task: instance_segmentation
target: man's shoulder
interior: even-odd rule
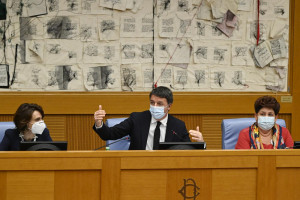
[[[132,112],[131,115],[133,117],[150,116],[151,116],[151,114],[149,110],[145,110],[147,111],[137,112]]]

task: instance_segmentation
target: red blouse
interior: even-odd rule
[[[250,149],[251,145],[249,133],[249,127],[244,129],[239,133],[239,137],[237,143],[235,147],[235,149]],[[292,147],[294,146],[294,142],[288,129],[283,127],[282,128],[282,135],[284,142],[287,148],[288,147]],[[263,144],[264,149],[273,149],[273,145],[271,144],[265,145],[267,144]]]

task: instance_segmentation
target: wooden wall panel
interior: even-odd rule
[[[66,115],[46,115],[44,119],[44,120],[46,124],[48,129],[51,130],[51,136],[53,140],[58,141],[65,141],[67,140],[66,127]]]
[[[80,199],[97,200],[101,200],[100,194],[101,194],[100,190],[101,186],[101,174],[100,170],[86,171],[55,171],[55,189],[54,193],[55,197],[54,200],[69,200]]]
[[[0,121],[3,122],[9,121],[13,121],[13,115],[0,115]]]
[[[126,185],[126,187],[121,187],[120,195],[122,198],[122,200],[126,200],[139,199],[147,200],[166,199],[167,195],[167,172],[164,170],[122,170],[121,177],[121,181],[120,185]]]
[[[236,200],[256,200],[256,196],[257,196],[256,192],[257,180],[256,181],[257,173],[257,169],[219,169],[217,170],[213,170],[212,177],[212,193],[213,197],[212,200],[221,200],[225,199]],[[221,180],[227,180],[225,181],[219,181]]]
[[[54,172],[52,171],[12,171],[7,173],[7,199],[12,200],[42,200],[40,199],[47,200],[54,200]]]
[[[69,142],[68,147],[68,149],[73,150],[91,150],[101,146],[105,144],[104,142],[100,140],[98,136],[94,132],[92,128],[93,124],[93,115],[68,115],[67,120],[67,138]]]
[[[4,171],[0,171],[0,199],[2,200],[6,199],[6,195],[7,193],[6,194],[7,186],[7,182],[6,184],[7,180],[6,182],[7,178],[7,172]]]
[[[277,199],[281,199],[298,200],[300,196],[299,184],[300,176],[300,169],[298,168],[279,168],[281,169],[277,169],[276,178],[277,178],[276,185],[277,189],[276,191],[276,195]]]

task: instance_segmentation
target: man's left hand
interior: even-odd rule
[[[199,125],[198,127],[197,125],[196,130],[190,130],[189,133],[192,137],[191,136],[192,140],[196,140],[198,142],[204,142],[204,140],[202,134],[199,130]]]

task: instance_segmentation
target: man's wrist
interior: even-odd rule
[[[97,126],[96,122],[95,124],[95,128],[98,129],[102,128],[103,124],[103,121],[101,121],[101,125],[99,126]]]

